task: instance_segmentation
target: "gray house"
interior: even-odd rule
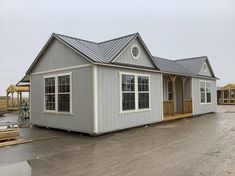
[[[22,82],[30,82],[31,122],[36,125],[69,130],[93,134],[99,134],[112,131],[168,120],[187,117],[212,112],[216,110],[216,78],[208,59],[206,56],[179,60],[170,60],[152,56],[138,32],[130,35],[98,43],[58,34],[53,34],[43,48],[28,70]]]

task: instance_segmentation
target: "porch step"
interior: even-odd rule
[[[185,118],[193,116],[193,114],[192,113],[182,114],[178,114],[176,113],[175,115],[171,116],[172,115],[166,116],[164,116],[164,121],[166,121],[178,119]]]

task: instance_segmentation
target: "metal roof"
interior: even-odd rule
[[[53,33],[52,35],[29,68],[26,73],[26,77],[21,81],[26,81],[27,76],[40,58],[41,55],[50,43],[54,37],[59,40],[73,49],[77,52],[83,55],[88,60],[92,63],[115,64],[113,63],[117,57],[130,43],[132,41],[138,37],[140,41],[156,68],[155,69],[165,72],[172,73],[177,73],[187,75],[199,75],[200,70],[202,66],[205,61],[207,62],[213,75],[213,78],[215,78],[214,74],[208,59],[206,56],[192,58],[177,60],[171,60],[157,57],[153,57],[139,34],[140,33],[136,33],[117,38],[110,40],[104,41],[99,43],[85,40],[72,37],[60,34]]]
[[[188,74],[192,75],[193,73],[191,72],[186,68],[180,64],[173,60],[166,59],[158,57],[154,57],[154,58],[158,64],[158,67],[159,65],[161,71],[170,72],[175,73]]]
[[[186,68],[195,75],[198,75],[199,74],[202,67],[205,62],[206,62],[214,78],[215,76],[215,75],[212,68],[207,56],[201,56],[199,57],[188,58],[184,59],[176,60],[176,62],[180,64]]]
[[[76,49],[84,54],[88,57],[94,62],[106,63],[110,63],[129,43],[138,35],[138,33],[134,33],[136,34],[133,34],[118,38],[98,43],[84,40],[63,35],[59,34],[53,34],[57,37],[61,39]]]
[[[207,58],[206,56],[204,56],[200,57],[191,58],[176,60],[176,62],[180,64],[189,70],[193,73],[195,74],[199,74],[200,70],[201,70],[202,66],[205,62]]]

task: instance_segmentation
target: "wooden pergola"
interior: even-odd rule
[[[227,84],[227,85],[217,90],[218,105],[219,104],[229,104],[234,105],[235,103],[235,84]]]
[[[6,89],[7,101],[7,109],[12,110],[19,110],[20,106],[21,105],[23,101],[22,97],[22,93],[27,92],[29,92],[29,86],[21,86],[11,85]],[[18,94],[17,95],[17,103],[15,107],[14,103],[14,93]],[[9,94],[11,94],[11,103],[9,103]]]

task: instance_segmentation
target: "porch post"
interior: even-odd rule
[[[7,103],[6,101],[7,109],[9,106],[9,102],[8,97],[9,93],[7,91],[7,95],[6,99]]]
[[[14,104],[13,101],[13,94],[15,93],[11,92],[11,98],[12,108]]]
[[[17,92],[17,108],[19,111],[19,92]]]
[[[224,104],[224,90],[221,90],[221,98],[222,102],[220,103]]]
[[[20,105],[22,105],[22,92],[20,92]]]
[[[175,104],[174,106],[175,100],[175,85],[176,75],[169,75],[169,77],[172,83],[172,90],[173,88],[172,93],[172,102],[173,100],[172,109],[173,109],[172,116],[174,116],[175,112]]]
[[[185,82],[187,78],[184,76],[181,77],[182,87],[182,111],[184,115],[185,113],[185,106],[184,102],[185,98]]]

